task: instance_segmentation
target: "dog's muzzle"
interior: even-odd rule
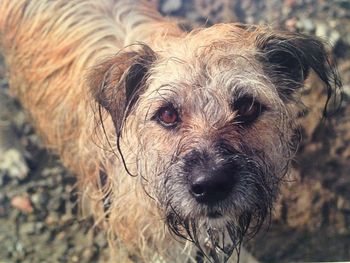
[[[212,152],[196,150],[194,150],[185,157],[185,165],[184,170],[186,174],[187,178],[188,189],[190,193],[198,203],[209,206],[212,206],[226,199],[230,196],[239,180],[239,165],[233,156],[237,156],[231,152],[227,152],[221,147],[216,147]]]

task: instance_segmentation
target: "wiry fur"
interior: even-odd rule
[[[340,85],[327,60],[322,42],[304,35],[274,31],[265,27],[253,27],[237,24],[219,24],[207,29],[199,29],[187,34],[180,30],[175,24],[161,17],[149,3],[137,1],[91,0],[57,1],[2,0],[0,4],[0,20],[1,46],[9,69],[10,87],[30,113],[37,128],[48,146],[58,152],[64,164],[77,174],[83,209],[94,214],[97,224],[105,225],[110,235],[111,244],[118,258],[134,256],[147,262],[157,256],[172,262],[194,258],[196,247],[213,260],[227,259],[246,233],[255,233],[270,214],[282,178],[288,169],[288,164],[293,154],[291,140],[298,101],[294,91],[301,87],[310,69],[315,71],[330,91]],[[187,190],[187,177],[193,173],[193,167],[204,167],[207,162],[217,166],[233,164],[237,172],[237,187],[233,194],[213,208],[197,204]],[[236,122],[236,113],[232,108],[236,101],[248,95],[261,103],[268,109],[257,121],[248,127]],[[154,118],[156,111],[166,103],[175,104],[182,116],[181,128],[172,131],[162,128]],[[171,232],[195,243],[197,247],[175,241]],[[220,219],[208,219],[209,212],[222,214]],[[224,242],[230,242],[223,253],[219,251]],[[164,225],[164,221],[169,226],[170,232]]]

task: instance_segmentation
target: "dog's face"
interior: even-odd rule
[[[122,51],[102,64],[91,74],[90,81],[95,98],[110,114],[114,122],[121,149],[129,147],[134,154],[129,155],[125,161],[129,170],[141,176],[145,191],[156,200],[161,214],[175,234],[191,239],[209,256],[216,260],[221,246],[223,254],[229,255],[247,232],[255,233],[269,214],[278,191],[281,179],[287,170],[288,164],[292,156],[291,141],[296,113],[295,91],[301,87],[310,69],[314,70],[330,91],[330,69],[323,46],[319,41],[302,35],[276,32],[236,25],[220,25],[193,33],[182,39],[166,39],[152,49],[145,45],[138,45],[136,51]]]

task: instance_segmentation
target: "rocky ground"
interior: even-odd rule
[[[339,109],[333,117],[325,121],[321,121],[322,100],[324,96],[318,80],[311,77],[303,94],[303,99],[308,108],[300,117],[302,142],[294,162],[291,176],[287,178],[271,224],[268,231],[263,231],[256,237],[245,245],[261,262],[320,261],[341,261],[350,260],[350,85],[350,2],[346,0],[278,0],[264,1],[242,0],[153,0],[164,14],[186,19],[188,25],[209,25],[219,22],[239,21],[245,23],[268,24],[294,31],[299,31],[313,34],[330,41],[333,47],[329,49],[332,60],[337,62],[344,86],[343,91],[343,100]],[[9,96],[4,65],[0,58],[0,232],[0,262],[105,262],[107,244],[101,231],[92,228],[93,224],[90,219],[79,219],[76,203],[75,178],[64,169],[56,156],[46,151],[17,101]]]

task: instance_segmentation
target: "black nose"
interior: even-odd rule
[[[190,191],[197,201],[201,203],[215,203],[219,201],[224,200],[231,192],[236,180],[235,175],[235,169],[231,166],[227,166],[216,170],[200,171],[192,171],[190,178]]]

